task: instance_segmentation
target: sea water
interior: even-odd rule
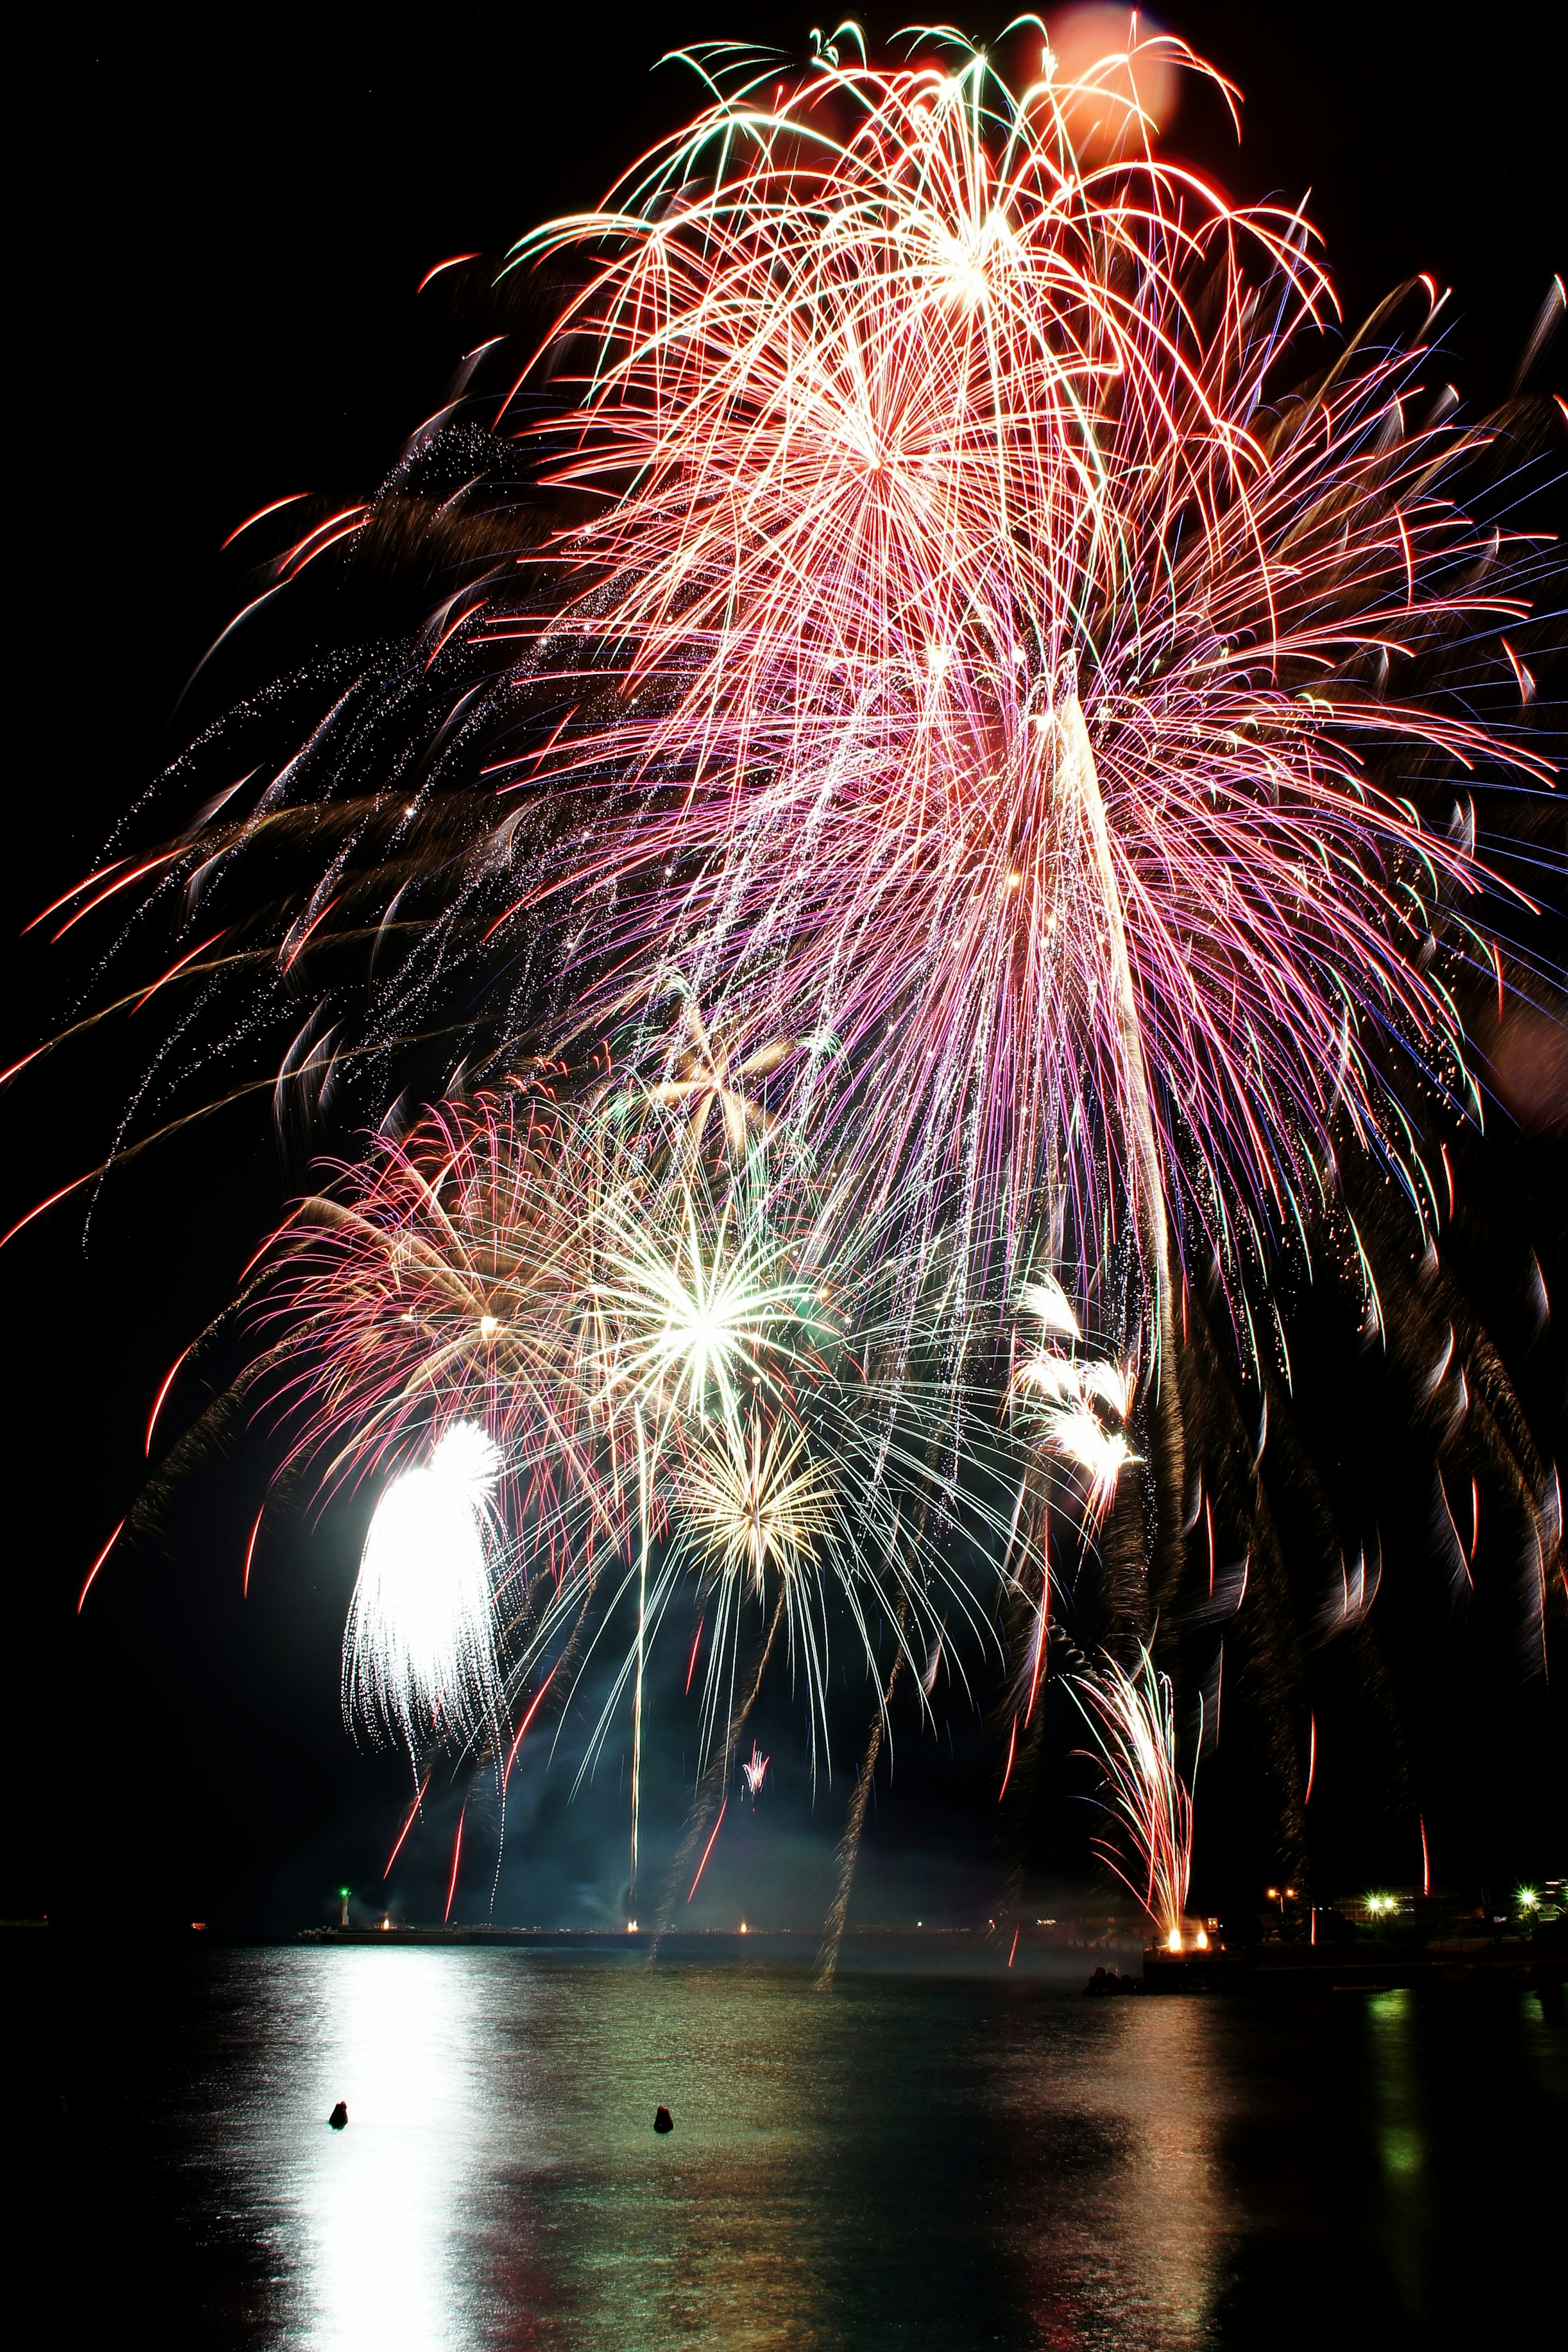
[[[7,1956],[10,2032],[26,2033],[55,2163],[47,2194],[62,2229],[51,2276],[63,2323],[171,2346],[325,2347],[336,2352],[478,2352],[487,2347],[878,2352],[884,2347],[1139,2347],[1476,2342],[1532,2326],[1561,2252],[1568,2064],[1560,1994],[1516,1990],[1263,1999],[1082,1999],[1078,1981],[851,1973],[820,1994],[802,1969],[494,1948],[309,1947],[178,1950],[57,1943],[41,1934]]]

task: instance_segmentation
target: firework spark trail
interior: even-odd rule
[[[1157,1673],[1146,1651],[1136,1680],[1109,1658],[1091,1670],[1068,1674],[1067,1683],[1095,1738],[1097,1758],[1105,1769],[1108,1806],[1126,1842],[1097,1840],[1097,1851],[1142,1905],[1163,1942],[1178,1950],[1190,1877],[1193,1826],[1192,1796],[1175,1764],[1174,1695],[1169,1678]]]
[[[848,1808],[837,1853],[837,1879],[834,1898],[826,1918],[814,1989],[825,1991],[832,1989],[840,1951],[866,1812],[887,1726],[887,1713],[905,1655],[902,1638],[904,1629],[901,1619],[895,1628],[895,1654],[885,1686],[879,1687],[879,1703],[870,1724],[867,1745]]]
[[[644,1678],[647,1650],[647,1592],[648,1555],[652,1534],[652,1515],[648,1462],[640,1409],[633,1406],[637,1435],[638,1516],[637,1605],[633,1706],[633,1749],[630,1825],[630,1867],[628,1900],[635,1904],[638,1873],[643,1726]]]

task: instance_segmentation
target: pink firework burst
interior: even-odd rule
[[[885,70],[825,61],[796,83],[723,99],[650,158],[616,205],[541,232],[524,249],[596,257],[560,329],[594,354],[555,480],[595,498],[595,519],[555,542],[578,586],[540,632],[575,645],[585,717],[512,776],[590,818],[595,884],[618,883],[592,943],[624,991],[626,961],[678,959],[738,1031],[796,1041],[781,1085],[796,1124],[855,1171],[854,1215],[889,1205],[917,1236],[942,1223],[1007,1286],[1051,1236],[1064,1264],[1135,1260],[1131,1287],[1168,1340],[1168,1213],[1233,1269],[1265,1223],[1288,1230],[1322,1190],[1339,1135],[1410,1159],[1387,1089],[1401,1060],[1464,1094],[1453,971],[1479,948],[1464,912],[1483,879],[1446,780],[1532,760],[1414,685],[1423,655],[1457,626],[1493,631],[1521,608],[1466,570],[1479,539],[1440,490],[1456,436],[1405,417],[1421,352],[1364,340],[1331,362],[1319,355],[1333,299],[1298,214],[1231,208],[1208,184],[1149,152],[1136,121],[1088,169],[1069,136],[1079,98],[1051,70],[1016,97],[977,52]],[[570,856],[542,866],[515,920],[591,879]],[[1275,392],[1296,345],[1316,372],[1289,398]]]

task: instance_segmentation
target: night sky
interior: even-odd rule
[[[541,217],[594,203],[626,163],[696,103],[689,76],[648,66],[672,42],[724,33],[804,47],[807,14],[744,5],[614,12],[452,7],[402,20],[387,11],[276,9],[177,33],[121,15],[36,52],[14,100],[36,158],[27,204],[12,217],[15,547],[20,550],[0,933],[5,940],[90,866],[110,826],[195,728],[268,672],[260,640],[174,709],[186,677],[242,597],[244,573],[219,543],[248,512],[291,491],[364,497],[443,394],[462,336],[445,298],[414,291],[433,261],[473,248],[495,255]],[[79,1205],[58,1210],[0,1255],[8,1382],[5,1602],[12,1725],[3,1890],[6,1914],[284,1927],[315,1918],[340,1879],[371,1883],[405,1801],[398,1766],[355,1754],[338,1713],[338,1642],[366,1510],[281,1515],[264,1528],[247,1606],[239,1569],[268,1469],[259,1439],[201,1476],[167,1511],[164,1549],[113,1559],[81,1620],[72,1612],[83,1573],[140,1485],[147,1410],[170,1361],[223,1302],[298,1172],[279,1170],[265,1109],[247,1108],[131,1167],[100,1194],[85,1243]],[[1239,152],[1216,106],[1191,104],[1169,141],[1242,196],[1310,195],[1349,317],[1420,269],[1453,284],[1450,373],[1476,402],[1501,395],[1568,240],[1563,239],[1560,72],[1546,66],[1554,8],[1531,5],[1448,18],[1401,7],[1174,8],[1164,20],[1240,84],[1247,102]],[[987,1750],[972,1719],[952,1752],[907,1739],[868,1846],[859,1914],[980,1916],[998,1874]],[[151,1049],[128,1023],[5,1099],[4,1223],[101,1157]],[[783,1701],[760,1728],[782,1762],[773,1839],[764,1812],[742,1831],[723,1908],[766,1897],[808,1924],[846,1789],[806,1814],[798,1724]],[[615,1893],[596,1844],[621,1834],[613,1742],[597,1794],[575,1818],[542,1791],[536,1879],[509,1883],[498,1916],[588,1923]],[[1550,1868],[1562,1711],[1541,1719],[1485,1786],[1496,1833],[1488,1868]],[[90,971],[37,944],[6,945],[5,1061],[31,1048]],[[1375,1786],[1364,1838],[1322,1865],[1413,1875]],[[440,1839],[408,1877],[405,1916],[439,1910]],[[1215,1885],[1262,1875],[1241,1847],[1207,1857]],[[1037,1862],[1068,1868],[1082,1838],[1043,1832]],[[1531,1144],[1532,1181],[1563,1163],[1561,1139]],[[1498,1716],[1537,1704],[1516,1679],[1496,1694]],[[649,1801],[674,1826],[680,1795],[675,1780]]]

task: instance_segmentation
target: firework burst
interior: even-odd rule
[[[1051,69],[1015,99],[979,55],[953,61],[889,73],[828,66],[768,103],[727,98],[652,158],[616,208],[542,232],[525,250],[605,256],[562,323],[596,352],[559,482],[618,496],[556,549],[582,582],[568,613],[584,666],[622,681],[621,714],[520,760],[514,783],[583,806],[624,887],[605,927],[620,954],[679,940],[708,998],[742,1008],[754,1034],[834,1036],[828,1064],[796,1055],[790,1107],[808,1135],[832,1134],[862,1180],[854,1207],[895,1200],[916,1242],[942,1223],[1006,1286],[1054,1225],[1068,1262],[1137,1261],[1125,1335],[1151,1316],[1149,1364],[1169,1342],[1167,1204],[1199,1246],[1237,1263],[1237,1231],[1299,1221],[1323,1191],[1332,1126],[1396,1157],[1407,1149],[1387,1098],[1389,1042],[1463,1098],[1459,1026],[1440,958],[1482,953],[1461,912],[1481,878],[1472,851],[1373,776],[1378,756],[1458,774],[1474,759],[1533,763],[1431,701],[1401,701],[1386,681],[1439,631],[1517,609],[1463,587],[1464,520],[1432,492],[1451,438],[1397,427],[1411,358],[1363,349],[1284,404],[1264,399],[1287,349],[1332,311],[1296,215],[1229,210],[1204,184],[1136,150],[1080,171]],[[573,869],[523,902],[581,887]]]
[[[1350,1166],[1398,1182],[1425,1241],[1438,1223],[1414,1094],[1459,1120],[1478,1112],[1463,1013],[1475,973],[1500,985],[1500,884],[1479,853],[1475,793],[1550,779],[1523,715],[1535,684],[1512,644],[1538,552],[1460,503],[1488,439],[1426,388],[1436,291],[1416,280],[1348,341],[1299,212],[1240,208],[1157,152],[1140,89],[1206,66],[1130,25],[1129,49],[1070,81],[1042,42],[1020,91],[956,35],[931,32],[897,68],[825,47],[799,74],[700,52],[710,102],[591,213],[546,226],[510,261],[563,269],[572,290],[491,415],[422,442],[379,501],[321,519],[276,561],[270,588],[351,544],[364,560],[410,540],[449,588],[407,645],[342,659],[307,738],[224,784],[167,843],[115,856],[50,911],[63,929],[129,907],[124,947],[173,913],[176,950],[112,1008],[169,1007],[175,1037],[216,1020],[221,1051],[284,1040],[270,1086],[280,1133],[305,1135],[361,1088],[376,1139],[276,1235],[262,1290],[266,1377],[297,1463],[332,1486],[383,1479],[345,1646],[345,1696],[405,1740],[471,1740],[539,1674],[569,1691],[611,1623],[636,1623],[588,1749],[630,1699],[634,1881],[649,1648],[678,1596],[696,1601],[707,1769],[727,1762],[747,1712],[741,1623],[786,1628],[824,1740],[830,1615],[849,1625],[879,1689],[836,1908],[838,1927],[899,1661],[939,1656],[1017,1601],[1029,1628],[1027,1724],[1047,1658],[1047,1516],[1063,1497],[1084,1554],[1135,1504],[1141,1559],[1184,1554],[1195,1275],[1264,1386],[1256,1314],[1272,1265],[1341,1213]],[[1174,1764],[1173,1693],[1147,1658],[1078,1677],[1152,1916],[1166,1933],[1185,1899],[1192,1802]],[[1547,1591],[1547,1470],[1523,1438],[1509,1442]],[[871,1612],[897,1629],[892,1669],[876,1666]],[[1487,1390],[1492,1422],[1512,1428],[1500,1370]],[[222,728],[179,771],[228,753]]]
[[[1145,1652],[1137,1678],[1128,1675],[1114,1661],[1064,1677],[1096,1740],[1096,1753],[1106,1773],[1107,1806],[1120,1834],[1097,1843],[1101,1857],[1142,1903],[1163,1944],[1179,1950],[1192,1864],[1193,1797],[1177,1767],[1173,1692],[1170,1678],[1158,1673]]]
[[[384,1489],[367,1534],[344,1638],[342,1685],[344,1717],[395,1732],[416,1760],[438,1727],[450,1727],[463,1741],[496,1721],[500,1694],[489,1555],[495,1534],[491,1499],[500,1462],[498,1450],[477,1424],[458,1421],[439,1437],[426,1465],[405,1469]]]

